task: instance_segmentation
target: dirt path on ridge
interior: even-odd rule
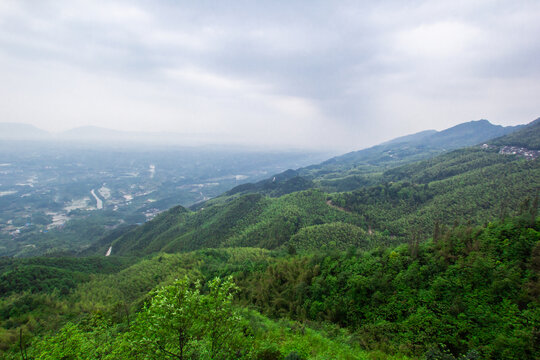
[[[333,204],[331,200],[327,200],[326,203],[329,206],[340,211],[348,213],[350,213],[352,212],[346,209]]]

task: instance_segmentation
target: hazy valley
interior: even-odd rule
[[[0,206],[0,255],[25,256],[62,251],[78,251],[87,246],[96,238],[119,227],[143,223],[151,219],[164,210],[179,204],[189,206],[216,196],[239,184],[260,179],[288,168],[301,166],[325,158],[323,154],[294,151],[286,152],[236,149],[228,147],[178,147],[160,148],[155,145],[127,146],[106,142],[94,147],[89,143],[64,143],[5,140],[0,146],[1,159]]]

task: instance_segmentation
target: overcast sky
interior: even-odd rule
[[[175,1],[171,0],[153,1],[80,0],[48,1],[0,0],[0,122],[29,123],[50,131],[60,131],[79,126],[92,125],[121,130],[207,133],[211,142],[219,138],[234,142],[281,146],[320,147],[348,150],[363,148],[394,137],[427,129],[443,129],[462,122],[485,118],[496,124],[510,125],[529,122],[540,116],[540,1],[453,0],[437,1]]]

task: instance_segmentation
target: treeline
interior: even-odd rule
[[[67,294],[70,290],[80,283],[90,280],[90,274],[109,274],[120,270],[132,264],[134,259],[121,258],[117,257],[110,259],[106,259],[102,257],[80,258],[65,257],[55,258],[44,258],[46,257],[16,259],[15,258],[0,258],[0,293],[4,296],[14,293],[25,292],[33,293],[42,292],[50,293],[56,290],[63,294]]]

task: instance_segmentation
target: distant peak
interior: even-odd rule
[[[497,126],[489,121],[490,120],[484,119],[480,119],[478,120],[471,120],[471,121],[460,124],[459,125],[475,124],[480,125],[488,125]]]
[[[441,131],[441,133],[450,132],[458,130],[474,129],[481,128],[502,128],[502,126],[493,124],[489,121],[485,119],[482,119],[478,120],[474,120],[458,124],[454,126],[447,129]]]

